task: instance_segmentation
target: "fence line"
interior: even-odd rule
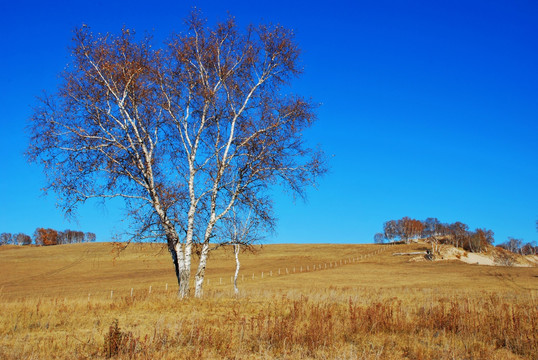
[[[360,262],[361,260],[365,260],[370,258],[376,255],[380,254],[391,246],[396,245],[395,243],[390,243],[381,245],[380,248],[365,254],[361,254],[354,257],[348,257],[327,263],[319,264],[312,264],[312,270],[307,263],[306,268],[301,264],[297,270],[297,266],[293,266],[291,274],[296,274],[299,269],[299,274],[303,272],[308,272],[321,271],[327,269],[335,268]],[[267,278],[267,273],[269,273],[269,277],[273,277],[273,270],[267,271],[261,271],[259,279],[263,279]],[[280,276],[290,275],[290,272],[286,266],[285,272],[280,271],[283,268],[277,268],[276,273]],[[256,279],[255,273],[253,272],[251,277],[252,281]],[[244,274],[241,276],[241,282],[245,282]],[[233,284],[233,275],[230,280]],[[209,285],[209,278],[207,278],[208,282],[207,284]]]
[[[312,264],[312,271],[308,263],[305,270],[302,265],[299,265],[299,269],[297,269],[297,265],[294,265],[290,273],[291,268],[285,267],[285,271],[281,271],[282,268],[278,268],[275,272],[278,277],[295,274],[303,272],[310,272],[328,270],[347,265],[356,264],[363,260],[369,259],[373,256],[380,254],[391,246],[397,245],[394,243],[380,245],[382,246],[375,250],[365,254],[361,254],[354,257],[348,257],[327,263],[319,264]],[[121,298],[120,292],[114,289],[110,290],[110,295],[109,299],[113,301],[118,298]],[[255,271],[253,272],[251,278],[245,278],[244,274],[241,275],[240,281],[244,283],[245,281],[257,279]],[[130,297],[132,298],[137,295],[136,292],[140,294],[140,290],[135,290],[132,286],[130,289]],[[154,292],[158,292],[153,289],[153,285],[149,285],[146,295],[149,296]],[[267,277],[267,271],[261,271],[259,279],[263,279]],[[88,302],[93,298],[97,298],[97,294],[88,293]],[[206,277],[206,284],[208,288],[211,283],[211,277]],[[217,286],[227,285],[222,283],[222,277],[219,277],[219,282],[215,285]],[[165,283],[164,292],[168,294],[168,283]],[[230,276],[230,283],[233,284],[234,280],[234,276]],[[273,270],[268,271],[270,277],[273,277]],[[171,294],[175,294],[175,290],[169,293]]]

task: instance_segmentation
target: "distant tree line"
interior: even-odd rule
[[[526,243],[521,239],[514,238],[509,236],[507,241],[497,246],[504,249],[514,253],[518,253],[522,255],[538,255],[538,246],[533,242],[528,242]],[[534,223],[536,224],[536,229],[538,233],[538,220]]]
[[[530,242],[524,243],[523,240],[510,237],[509,236],[507,241],[497,246],[506,250],[524,255],[538,255],[538,246]]]
[[[396,220],[390,220],[384,223],[383,233],[376,233],[373,240],[377,243],[383,243],[386,241],[402,241],[408,244],[411,240],[420,238],[429,241],[436,251],[441,244],[449,244],[456,247],[460,247],[469,252],[481,252],[485,250],[488,245],[493,245],[494,239],[494,231],[483,228],[478,228],[473,231],[469,231],[469,226],[461,222],[449,223],[444,223],[435,218],[428,218],[422,221],[406,217]],[[525,255],[534,255],[538,254],[538,247],[531,243],[524,244],[522,240],[509,237],[507,242],[497,245],[500,247],[515,253],[519,253]]]
[[[0,245],[29,245],[33,244],[41,246],[45,246],[77,243],[90,242],[96,242],[96,237],[95,233],[70,230],[59,231],[48,228],[37,228],[34,232],[33,237],[23,233],[12,234],[4,232],[0,234]]]
[[[30,236],[23,233],[12,234],[10,233],[1,233],[0,236],[0,245],[6,245],[10,244],[17,245],[29,245],[32,243],[32,239]]]
[[[447,244],[462,248],[471,252],[483,252],[488,245],[492,245],[494,241],[494,231],[483,228],[478,228],[473,231],[469,231],[469,226],[461,222],[449,223],[444,223],[435,218],[428,218],[423,221],[406,217],[397,220],[390,220],[384,223],[383,229],[383,233],[379,233],[374,236],[375,242],[380,243],[387,241],[402,241],[408,244],[411,240],[421,238],[430,241],[432,245]]]

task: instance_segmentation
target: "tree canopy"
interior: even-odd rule
[[[291,31],[279,26],[250,26],[244,31],[239,30],[233,18],[209,28],[198,12],[193,12],[186,22],[187,32],[171,35],[163,47],[154,46],[150,37],[138,39],[132,30],[125,28],[118,34],[93,34],[87,25],[75,31],[71,50],[72,62],[64,72],[57,92],[42,98],[31,119],[31,140],[27,153],[30,161],[42,163],[48,179],[48,188],[58,194],[64,211],[69,214],[90,198],[106,199],[119,197],[125,199],[131,219],[138,225],[136,235],[165,238],[172,256],[178,278],[180,296],[188,296],[193,245],[199,249],[200,261],[195,278],[196,296],[201,295],[207,257],[219,228],[231,214],[248,214],[268,230],[274,226],[270,189],[276,185],[283,185],[299,196],[326,171],[323,152],[306,146],[302,132],[316,121],[315,106],[310,100],[291,92],[290,81],[301,74],[298,48]]]

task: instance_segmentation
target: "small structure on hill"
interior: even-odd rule
[[[426,250],[426,253],[424,257],[426,260],[433,261],[435,257],[431,250],[427,249],[429,250]]]

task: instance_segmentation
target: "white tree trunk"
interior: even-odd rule
[[[176,251],[178,254],[178,264],[179,274],[178,281],[179,285],[178,296],[180,298],[186,298],[189,294],[190,269],[190,251],[187,254],[188,247],[186,247],[184,255],[181,249],[181,243],[178,242],[175,247]],[[189,259],[187,262],[187,256]]]
[[[203,245],[200,257],[199,265],[195,277],[195,297],[200,298],[203,294],[203,283],[205,275],[205,272],[207,261],[209,250],[209,245],[206,241]]]
[[[234,292],[237,296],[239,293],[238,287],[237,285],[237,281],[240,268],[239,256],[240,246],[239,244],[234,244],[234,250],[236,263],[236,267],[234,277]]]

